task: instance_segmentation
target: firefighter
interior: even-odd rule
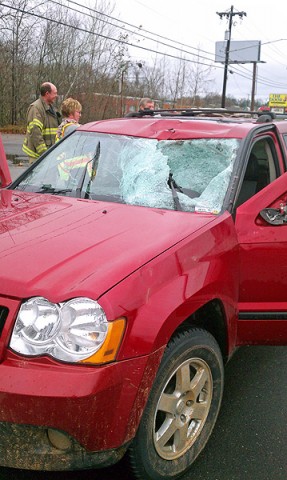
[[[58,127],[61,121],[61,116],[59,112],[55,111],[53,104],[57,97],[57,88],[51,82],[44,82],[40,88],[40,97],[29,106],[27,113],[27,130],[22,149],[24,153],[28,155],[29,159],[29,163],[33,163],[44,152],[55,143],[55,138]]]

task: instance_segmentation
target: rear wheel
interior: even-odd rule
[[[137,478],[144,480],[158,480],[175,479],[184,474],[204,447],[213,429],[221,403],[223,388],[223,366],[221,352],[214,338],[206,331],[194,328],[176,335],[167,346],[136,436],[129,451],[132,468]]]

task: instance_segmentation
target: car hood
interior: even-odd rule
[[[97,298],[141,266],[216,218],[207,214],[202,215],[132,206],[41,194],[32,194],[7,190],[1,190],[0,195],[0,274],[1,294],[22,298],[38,295],[43,296],[55,302],[82,295]]]

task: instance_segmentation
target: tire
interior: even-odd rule
[[[224,376],[222,357],[219,347],[212,335],[201,329],[193,328],[177,334],[171,341],[166,349],[154,383],[136,435],[128,453],[132,469],[136,478],[143,480],[159,480],[176,479],[186,472],[204,447],[214,427],[220,408],[223,390]]]

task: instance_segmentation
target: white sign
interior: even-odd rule
[[[228,64],[235,63],[245,63],[260,62],[260,57],[261,41],[231,41],[230,44]],[[216,42],[215,62],[225,63],[226,57],[226,51],[227,41],[222,41],[220,42]]]

